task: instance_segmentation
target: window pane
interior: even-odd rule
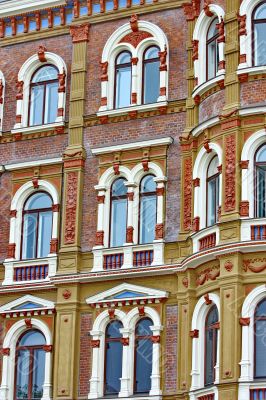
[[[142,193],[155,192],[156,190],[156,183],[154,181],[154,176],[150,175],[148,175],[142,179],[141,184],[141,191]]]
[[[216,334],[214,329],[208,329],[210,330],[206,330],[205,335],[206,333],[205,344],[205,384],[208,385],[213,383],[214,381],[214,363],[215,357],[214,350],[215,338]]]
[[[106,379],[105,394],[112,394],[119,393],[120,389],[120,379],[122,375],[122,345],[119,340],[116,342],[112,342],[106,343],[106,359],[105,363],[106,369]]]
[[[58,101],[58,83],[56,82],[50,84],[46,86],[46,95],[45,114],[45,118],[44,123],[54,123],[57,117]]]
[[[118,179],[113,183],[112,188],[112,197],[118,196],[122,196],[127,194],[127,189],[125,185],[125,179]]]
[[[47,66],[40,68],[34,75],[32,81],[32,83],[44,82],[45,81],[53,80],[58,78],[58,72],[56,68],[52,66]]]
[[[208,172],[207,177],[212,177],[212,176],[217,174],[218,172],[218,158],[219,157],[215,156],[210,163],[208,167]]]
[[[19,350],[17,354],[16,373],[16,398],[19,399],[28,399],[29,379],[30,354],[28,350]]]
[[[157,101],[160,93],[160,72],[159,68],[160,66],[160,62],[158,61],[154,61],[156,62],[152,62],[146,63],[144,65],[144,104],[153,103]]]
[[[266,351],[266,343],[265,339],[266,335],[266,321],[264,320],[258,320],[256,321],[255,334],[256,347],[255,358],[256,362],[255,369],[255,377],[266,377],[266,365],[265,361]]]
[[[28,199],[25,205],[24,209],[27,210],[31,210],[47,208],[51,208],[52,206],[52,202],[51,197],[46,194],[41,192],[42,193],[39,193],[35,194]]]
[[[126,239],[126,235],[127,213],[127,199],[121,199],[117,200],[112,200],[112,209],[111,232],[111,245],[112,247],[121,246],[125,243]]]
[[[129,106],[131,103],[131,66],[127,66],[129,67],[123,67],[117,68],[116,73],[116,108],[120,108]]]
[[[259,162],[265,162],[266,165],[266,146],[263,146],[258,152],[256,157],[256,161]]]
[[[266,19],[266,4],[262,4],[257,10],[255,14],[255,19]]]
[[[159,50],[156,46],[152,47],[148,48],[148,49],[145,53],[145,60],[149,59],[158,58],[159,56]]]
[[[259,23],[255,24],[254,28],[255,42],[255,65],[258,66],[262,65],[266,65],[266,43],[265,39],[266,35],[266,24],[265,22],[263,23]]]
[[[26,214],[24,217],[23,241],[22,259],[26,259],[35,258],[36,241],[37,225],[37,215],[36,213],[32,213],[30,214]]]
[[[139,336],[150,336],[152,335],[152,331],[151,331],[150,327],[153,326],[153,322],[148,318],[143,318],[145,319],[141,319],[137,324],[136,329],[136,335]]]
[[[261,302],[258,306],[256,310],[256,314],[257,318],[258,316],[262,317],[260,316],[265,316],[266,318],[266,300],[265,300]]]
[[[208,57],[208,71],[207,78],[208,80],[214,78],[216,75],[218,67],[218,47],[217,42],[215,39],[213,42],[209,43],[207,47]]]
[[[207,209],[207,225],[210,226],[216,223],[217,219],[218,204],[219,198],[218,200],[219,188],[219,177],[218,177],[211,180],[207,183],[208,187]]]
[[[44,87],[42,86],[33,86],[31,90],[31,94],[30,115],[30,126],[36,125],[40,125],[42,124],[43,116],[44,96]]]
[[[266,182],[266,166],[264,167],[257,167],[257,218],[261,218],[266,216]]]
[[[135,393],[147,393],[150,391],[151,387],[152,362],[152,355],[153,345],[150,339],[141,339],[136,341],[136,357],[135,355],[136,370]]]
[[[218,31],[216,26],[219,22],[218,18],[215,18],[211,24],[208,31],[207,40],[209,40],[218,34]]]
[[[140,214],[140,243],[142,244],[146,243],[150,243],[154,240],[155,236],[156,215],[157,203],[157,199],[156,195],[152,196],[141,197]]]
[[[52,215],[53,215],[52,211],[48,212],[43,212],[39,214],[39,218],[38,237],[38,252],[37,257],[46,257],[50,252],[50,245],[52,230]]]
[[[43,394],[44,372],[45,374],[45,354],[44,350],[39,349],[34,351],[34,361],[32,383],[32,400],[35,399],[41,399]]]
[[[38,331],[32,330],[23,335],[23,336],[19,342],[18,346],[30,346],[45,345],[46,342],[44,337],[42,333]]]

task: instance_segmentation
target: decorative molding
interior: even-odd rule
[[[243,326],[249,326],[250,324],[250,318],[248,317],[246,318],[240,317],[239,320],[240,325]]]
[[[198,216],[194,218],[192,222],[192,228],[194,232],[198,232],[200,229],[200,216],[199,218]]]
[[[166,64],[167,56],[167,48],[165,45],[165,49],[164,51],[157,53],[159,54],[160,64],[160,71],[167,71],[167,62]]]
[[[205,294],[207,295],[204,295],[205,304],[208,305],[212,304],[212,300],[209,298],[209,294]]]
[[[246,20],[247,16],[245,15],[240,15],[238,12],[237,17],[239,24],[239,36],[247,35],[246,26]]]
[[[65,85],[66,83],[66,73],[64,69],[63,68],[63,72],[58,74],[59,85],[58,89],[58,93],[65,93],[66,89]]]
[[[228,260],[224,263],[224,267],[226,271],[231,272],[233,268],[233,262],[229,260]]]
[[[44,344],[43,349],[46,353],[51,353],[53,350],[53,346],[51,345],[45,345]]]
[[[196,286],[200,286],[202,285],[209,280],[214,281],[220,276],[220,270],[219,266],[215,266],[206,269],[197,274],[196,281]]]
[[[240,168],[243,169],[248,169],[249,167],[249,160],[241,160],[240,163]]]
[[[40,45],[39,48],[38,52],[37,53],[39,60],[42,63],[47,62],[47,60],[45,56],[45,51],[46,53],[47,49],[44,45]]]
[[[14,243],[9,243],[7,249],[7,256],[8,260],[10,258],[15,258],[15,254],[16,244]]]
[[[249,201],[241,201],[240,204],[240,216],[243,217],[249,217]]]
[[[58,239],[56,238],[52,238],[50,242],[50,253],[57,253],[58,251]]]
[[[129,243],[133,243],[133,239],[134,227],[132,226],[128,226],[126,230],[126,242]]]
[[[126,35],[121,39],[119,43],[126,43],[130,44],[135,48],[145,39],[153,37],[149,32],[143,31],[135,31],[137,32],[132,32]]]
[[[192,59],[193,61],[198,60],[198,56],[199,44],[199,40],[192,40],[192,44],[193,48],[192,53]]]
[[[91,25],[88,23],[83,24],[70,26],[70,34],[72,37],[72,39],[73,43],[88,42],[89,40],[89,34],[90,26]]]
[[[100,348],[100,340],[97,340],[91,339],[90,344],[91,342],[91,347],[94,348]]]
[[[200,12],[200,0],[193,0],[189,3],[184,3],[183,6],[184,12],[186,16],[187,21],[192,21],[197,17],[199,16]]]
[[[236,181],[236,139],[234,134],[225,137],[225,207],[224,205],[225,212],[234,211],[236,204],[236,187],[235,189]]]
[[[189,284],[189,281],[187,277],[185,277],[182,279],[182,283],[185,288],[188,288]]]
[[[1,352],[2,356],[10,356],[10,348],[2,348]]]
[[[263,263],[259,265],[254,265],[254,263],[265,261],[266,261],[265,259],[261,259],[257,258],[259,259],[251,259],[243,260],[243,269],[246,273],[249,270],[254,273],[259,273],[264,271],[265,269],[266,271],[266,263]]]
[[[17,92],[16,96],[16,100],[23,100],[23,91],[24,81],[19,81],[17,80],[16,84]]]
[[[76,234],[75,235],[76,227],[76,219],[77,203],[78,181],[78,172],[69,172],[67,175],[66,198],[65,226],[64,243],[67,244],[72,244],[75,242]]]
[[[123,346],[129,346],[129,337],[123,337],[122,339],[121,337],[121,342]]]
[[[195,330],[190,331],[189,335],[192,339],[196,339],[199,338],[199,330],[197,329],[193,329]]]
[[[101,70],[101,78],[100,78],[102,82],[107,81],[108,81],[108,61],[104,62],[100,62]]]
[[[158,224],[156,224],[155,229],[155,240],[160,240],[164,238],[164,224],[162,223]]]
[[[151,340],[153,344],[160,343],[161,337],[160,335],[153,335],[152,337],[151,335]]]
[[[203,8],[204,11],[206,16],[208,17],[212,17],[214,15],[210,10],[209,6],[211,2],[210,0],[205,0]]]
[[[191,229],[192,207],[192,159],[191,157],[184,159],[184,219],[183,223],[184,225],[184,230],[189,230]]]
[[[102,229],[101,231],[97,231],[96,234],[96,238],[95,245],[98,246],[103,246],[104,244],[104,232]]]
[[[63,298],[66,300],[68,300],[71,296],[72,294],[70,290],[69,289],[65,289],[62,294]]]
[[[31,329],[32,327],[32,322],[31,318],[26,318],[24,321],[25,324],[28,329]]]

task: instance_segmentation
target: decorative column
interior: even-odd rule
[[[166,101],[167,99],[167,81],[168,73],[167,75],[168,65],[168,54],[166,46],[164,50],[159,52],[160,64],[160,95],[157,101]]]
[[[168,179],[165,177],[161,177],[159,178],[154,178],[155,183],[156,181],[157,187],[156,191],[157,197],[157,211],[155,231],[155,239],[153,242],[154,252],[154,256],[152,265],[162,265],[164,262],[164,199],[165,187],[165,183]]]
[[[137,57],[133,57],[132,59],[131,57],[132,67],[132,86],[131,97],[131,101],[132,105],[136,105],[138,102],[138,97],[137,99],[138,94],[138,90],[137,83],[138,83],[137,68],[138,61],[139,61]]]
[[[22,81],[17,81],[16,83],[16,87],[17,91],[16,98],[17,102],[16,103],[16,117],[14,129],[17,129],[22,127],[22,123],[23,105],[23,94],[24,82]]]
[[[128,199],[127,224],[126,241],[125,245],[124,250],[124,262],[122,268],[131,268],[133,265],[133,250],[131,245],[133,245],[134,241],[134,233],[133,218],[134,206],[133,208],[134,202],[134,190],[136,186],[134,182],[128,182],[124,184],[128,187],[127,197]]]
[[[90,334],[92,336],[91,345],[93,349],[92,360],[92,370],[90,382],[90,391],[87,399],[95,399],[103,396],[103,383],[101,377],[103,373],[104,365],[100,361],[105,357],[101,357],[101,352],[105,351],[103,350],[104,342],[103,333],[99,331],[91,331]]]
[[[162,330],[162,326],[152,326],[150,328],[153,333],[153,335],[151,339],[153,343],[152,367],[151,382],[151,389],[149,393],[150,396],[160,396],[162,393],[160,386],[160,335]]]
[[[66,82],[66,73],[64,69],[63,69],[62,73],[59,73],[58,76],[59,83],[58,92],[58,112],[56,122],[62,122],[64,121],[65,109],[65,102]]]
[[[103,251],[105,238],[104,231],[105,209],[106,195],[106,188],[102,186],[96,185],[95,188],[97,192],[98,211],[97,228],[96,236],[95,241],[95,245],[93,249],[94,258],[93,267],[92,271],[95,272],[104,270],[103,269]]]
[[[134,359],[130,357],[130,353],[133,353],[132,348],[134,351],[134,345],[135,344],[131,343],[133,339],[132,336],[132,332],[130,329],[122,328],[121,327],[120,332],[122,335],[123,352],[122,359],[122,369],[121,386],[120,390],[119,397],[128,397],[132,394],[130,391],[130,376],[132,376],[133,371],[132,362],[129,361]]]
[[[45,356],[45,372],[44,376],[43,393],[42,399],[45,400],[50,400],[52,397],[52,383],[51,385],[52,379],[52,352],[53,346],[51,345],[46,345],[44,346]]]

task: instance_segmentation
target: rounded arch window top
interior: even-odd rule
[[[208,178],[213,176],[217,174],[218,172],[218,168],[219,162],[217,154],[214,158],[213,156],[213,158],[209,164],[208,169],[207,176]]]
[[[207,36],[207,40],[211,39],[215,36],[219,34],[218,33],[217,26],[216,26],[219,22],[218,18],[216,17],[211,23],[208,30]]]
[[[150,47],[145,50],[144,59],[147,60],[157,58],[159,57],[159,48],[156,46],[152,46]]]
[[[121,322],[117,320],[116,320],[109,323],[106,329],[106,336],[107,340],[109,338],[115,339],[116,338],[121,338],[122,336],[120,332],[120,329],[124,327],[123,326]]]
[[[206,321],[206,326],[209,327],[215,324],[219,321],[218,310],[216,306],[214,305],[210,310],[207,316]]]
[[[48,66],[44,66],[38,69],[34,74],[32,79],[32,83],[36,83],[41,82],[54,80],[58,79],[58,70],[55,66],[49,65]]]
[[[143,318],[139,320],[136,326],[136,336],[152,336],[151,326],[153,326],[153,323],[151,319],[149,318]]]
[[[266,298],[264,299],[257,305],[255,315],[257,317],[266,317]]]
[[[51,208],[52,206],[52,200],[50,196],[47,193],[43,192],[39,192],[30,196],[27,200],[25,204],[24,210],[28,211],[29,210],[44,209]]]
[[[127,189],[125,185],[126,179],[122,178],[118,178],[120,179],[115,180],[112,186],[112,196],[114,197],[125,196],[127,193]]]
[[[117,63],[118,65],[131,63],[131,53],[127,51],[124,51],[120,53],[117,57]]]
[[[262,2],[264,3],[258,5],[255,11],[254,16],[255,19],[266,19],[266,2]]]
[[[20,347],[35,346],[41,346],[46,344],[46,341],[44,336],[40,331],[36,330],[31,330],[23,334],[18,343],[19,348]]]
[[[154,176],[152,175],[148,175],[144,177],[141,182],[141,192],[144,193],[155,192],[156,190],[156,183],[154,181]]]
[[[266,144],[262,146],[258,151],[256,157],[256,161],[259,162],[266,162]]]

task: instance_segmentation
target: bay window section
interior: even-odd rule
[[[266,0],[258,5],[255,9],[253,13],[252,21],[253,41],[252,39],[253,47],[253,66],[259,66],[266,65],[266,43],[265,39],[266,35]]]
[[[256,211],[256,217],[259,218],[265,218],[266,216],[266,145],[263,145],[257,152],[255,158],[255,163],[256,177],[255,181]]]
[[[120,330],[123,326],[120,321],[114,321],[109,323],[106,329],[105,346],[105,387],[104,389],[105,395],[112,395],[120,393],[120,382],[122,375],[122,358],[123,346],[121,341],[122,337]]]
[[[143,63],[143,98],[142,100],[143,104],[147,104],[156,102],[160,94],[160,69],[159,48],[156,46],[152,46],[145,50],[144,54]]]
[[[58,71],[56,67],[48,65],[38,69],[33,76],[31,81],[30,88],[29,118],[29,126],[41,125],[55,122],[57,117],[58,103]]]
[[[49,195],[42,192],[38,192],[30,197],[26,202],[23,211],[22,248],[22,259],[42,258],[47,256],[50,251],[50,244],[52,233],[52,222],[53,218],[52,207],[52,201]]]
[[[111,190],[111,215],[110,238],[110,246],[113,247],[122,246],[126,241],[127,216],[127,188],[125,185],[126,180],[124,178],[120,178],[113,182]]]
[[[135,372],[134,393],[148,393],[151,389],[152,362],[153,353],[152,332],[150,328],[153,324],[149,318],[144,318],[137,322],[135,333]]]
[[[152,243],[155,237],[155,230],[157,215],[157,205],[156,184],[154,181],[154,175],[146,175],[142,180],[140,186],[140,196],[139,219],[139,228],[140,232],[139,237],[139,243],[142,244],[148,243]]]
[[[207,172],[207,183],[206,188],[207,202],[207,226],[212,226],[217,222],[218,218],[219,196],[219,183],[218,160],[218,156],[215,156],[209,164]]]
[[[206,55],[207,53],[206,74],[206,79],[208,80],[212,79],[217,75],[219,62],[219,55],[218,40],[219,34],[216,26],[219,22],[217,17],[216,17],[210,25],[207,34],[207,40],[206,44],[207,48]]]
[[[124,51],[117,56],[115,64],[115,89],[114,104],[114,108],[121,108],[125,107],[130,106],[131,102],[131,94],[132,76],[132,72],[131,53],[127,51]]]

